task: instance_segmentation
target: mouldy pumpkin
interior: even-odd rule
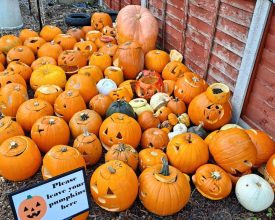
[[[139,169],[142,171],[147,168],[158,164],[162,164],[162,158],[166,158],[167,160],[167,156],[166,155],[162,150],[153,148],[148,148],[141,150],[139,153]]]
[[[12,120],[12,118],[8,116],[6,116],[1,119],[0,120],[0,145],[7,139],[16,136],[20,136],[20,135],[24,136],[24,132],[22,128],[19,123],[16,122]]]
[[[165,107],[170,100],[172,98],[167,94],[162,92],[158,92],[156,93],[151,97],[150,101],[150,105],[153,109],[154,111],[158,111],[161,107]]]
[[[100,93],[105,95],[109,95],[108,94],[116,89],[117,89],[117,85],[116,84],[113,80],[104,78],[105,79],[101,79],[97,84],[97,88],[99,92]]]

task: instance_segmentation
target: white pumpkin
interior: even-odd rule
[[[266,209],[270,206],[272,205],[274,198],[274,193],[271,186],[270,185],[266,180],[259,176],[255,174],[249,174],[241,177],[238,181],[236,185],[235,192],[238,200],[241,205],[248,210],[254,212],[258,212],[262,211]]]
[[[156,111],[163,106],[166,106],[170,99],[169,95],[168,94],[159,92],[159,93],[154,94],[151,98],[150,100],[150,104],[154,111]]]
[[[244,129],[242,127],[236,124],[226,124],[219,129],[221,130],[226,130],[231,128],[235,128]]]
[[[105,79],[102,79],[98,82],[96,86],[99,92],[100,93],[106,95],[107,95],[111,92],[117,89],[117,85],[116,84],[113,80],[104,78]]]
[[[139,115],[144,111],[149,111],[153,112],[153,108],[148,104],[146,99],[142,98],[138,98],[131,100],[129,103],[132,107],[136,114]]]
[[[177,124],[173,127],[173,131],[176,132],[174,131],[178,131],[182,133],[186,133],[187,131],[187,126],[185,124],[179,123]]]

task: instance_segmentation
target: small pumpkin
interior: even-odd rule
[[[105,69],[104,74],[105,78],[108,78],[114,81],[118,87],[124,80],[123,75],[123,74],[122,70],[118,67],[112,66],[110,66]]]
[[[158,72],[158,73],[162,73],[162,71],[166,65],[167,65],[170,60],[169,54],[164,51],[160,50],[150,50],[145,56],[145,65],[146,69],[152,70]]]
[[[154,148],[145,148],[139,152],[139,169],[142,171],[147,168],[158,164],[162,164],[162,158],[168,159],[165,153],[162,150]]]
[[[95,111],[101,115],[101,117],[105,117],[106,113],[107,110],[112,103],[113,101],[111,97],[107,95],[99,94],[95,96],[90,100],[89,105],[90,109],[94,110]]]
[[[185,65],[178,61],[171,61],[165,66],[162,72],[162,78],[165,80],[170,80],[177,81],[178,78],[181,78],[184,74],[184,73],[189,71],[189,70]]]
[[[172,113],[171,112],[168,116],[168,120],[171,125],[174,126],[177,124],[178,124],[178,119],[176,114]]]
[[[20,84],[26,88],[27,88],[26,82],[23,77],[19,74],[9,70],[4,70],[6,71],[0,72],[0,89],[6,85],[10,83],[16,83]]]
[[[84,31],[78,28],[71,28],[67,30],[66,34],[68,34],[74,37],[78,42],[85,38],[85,33],[83,32]]]
[[[143,148],[154,148],[164,150],[168,144],[169,140],[168,136],[166,132],[158,128],[149,128],[143,132],[141,139],[141,143],[140,143]]]
[[[269,182],[275,192],[275,154],[273,154],[269,159],[267,162],[264,172],[265,179]]]
[[[157,128],[159,126],[160,122],[160,120],[158,118],[153,112],[149,111],[144,111],[139,115],[138,116],[138,122],[142,129],[143,130],[145,130],[149,128]]]
[[[51,25],[46,25],[41,29],[40,34],[39,32],[40,37],[44,38],[45,40],[49,42],[53,40],[58,34],[62,34],[62,33],[61,29],[55,26]]]
[[[91,41],[85,41],[81,40],[83,41],[78,42],[75,44],[73,49],[76,50],[80,51],[84,54],[87,59],[95,52],[97,51],[97,46]]]
[[[156,114],[160,121],[160,122],[164,122],[164,121],[168,120],[168,116],[171,112],[172,113],[171,109],[165,106],[163,106],[157,110]]]
[[[12,35],[5,35],[0,38],[0,51],[1,51],[5,54],[6,54],[10,51],[9,50],[17,46],[22,45],[23,42],[21,41],[19,37]]]
[[[125,100],[127,102],[131,101],[132,97],[128,90],[124,87],[120,88],[118,88],[110,92],[109,95],[112,99],[114,101],[121,100]]]
[[[57,60],[59,56],[62,52],[63,51],[62,47],[58,44],[52,41],[53,42],[48,42],[44,44],[39,48],[37,52],[37,56],[40,58],[41,57],[43,57],[48,56],[46,57],[51,57],[57,61]]]
[[[35,31],[31,29],[22,29],[19,34],[19,37],[21,41],[22,42],[24,43],[26,39],[30,38],[31,37],[38,37],[38,33]]]
[[[79,69],[78,74],[80,74],[88,76],[92,78],[93,78],[93,79],[97,84],[102,78],[103,80],[103,74],[100,68],[96,66],[92,65],[90,66],[85,66]]]
[[[12,63],[11,61],[7,67],[7,71],[11,71],[18,74],[22,76],[25,81],[28,81],[30,79],[32,72],[32,68],[30,67],[26,64],[22,62],[18,61],[13,61]]]
[[[109,43],[108,43],[104,45],[100,48],[99,49],[98,51],[102,53],[108,54],[111,58],[114,56],[117,50],[118,46],[117,44]]]
[[[99,38],[101,36],[101,32],[97,30],[92,30],[88,32],[87,31],[85,38],[88,42],[89,41],[95,42],[97,38]]]
[[[223,104],[227,102],[229,100],[230,96],[230,90],[228,86],[222,83],[214,83],[209,86],[206,91],[207,96],[210,101],[219,104]]]
[[[26,46],[30,48],[36,56],[37,52],[42,45],[46,43],[46,42],[43,38],[39,37],[30,37],[32,38],[28,38],[24,43],[24,46]]]
[[[132,107],[134,111],[137,115],[139,115],[144,111],[148,111],[146,110],[153,112],[153,108],[148,104],[146,99],[141,98],[138,98],[131,100],[129,103]]]
[[[104,79],[99,80],[96,86],[99,92],[100,93],[104,95],[108,95],[111,92],[117,89],[117,85],[116,84],[113,80],[104,78]]]
[[[109,14],[102,12],[97,12],[93,13],[93,14],[91,18],[91,26],[92,26],[97,30],[102,31],[102,29],[106,26],[112,27],[112,19]]]
[[[107,67],[111,66],[112,62],[112,61],[111,57],[107,54],[105,54],[100,52],[96,52],[94,53],[93,53],[89,59],[89,65],[93,65],[98,66],[103,72]]]
[[[11,117],[7,116],[6,116],[0,119],[0,144],[2,144],[5,140],[15,136],[24,136],[24,132],[21,126],[18,122],[13,121]]]
[[[35,92],[34,97],[37,98],[44,100],[48,102],[53,106],[56,99],[63,91],[59,86],[51,84],[46,84],[48,85],[43,85],[37,88],[37,90]]]
[[[190,119],[187,113],[184,113],[179,116],[178,117],[179,123],[185,124],[188,128],[190,125]]]
[[[173,98],[175,99],[171,99],[167,104],[167,107],[171,109],[172,113],[176,114],[178,116],[186,112],[186,108],[187,110],[185,103],[177,98]]]
[[[184,124],[178,123],[180,124],[176,124],[173,128],[173,132],[169,132],[168,134],[169,140],[171,140],[176,136],[180,134],[186,133],[187,131],[187,126],[186,128],[185,124]]]
[[[116,100],[109,106],[106,112],[106,117],[108,117],[115,113],[122,113],[127,115],[133,118],[135,118],[135,113],[133,109],[130,104],[129,104],[124,100]]]
[[[134,96],[134,91],[136,80],[126,80],[120,84],[119,87],[120,88],[124,87],[127,88],[127,89],[132,96]]]
[[[19,61],[24,63],[30,66],[35,59],[35,56],[33,52],[29,47],[25,46],[19,46],[15,47],[10,50],[9,51],[6,58],[8,63],[12,62],[13,61]]]
[[[77,42],[76,38],[71,35],[67,34],[59,34],[54,37],[53,41],[61,46],[63,50],[72,50],[74,46]]]
[[[241,177],[245,175],[251,174],[253,172],[251,171],[253,170],[249,169],[244,172],[241,172],[243,173],[236,171],[238,172],[234,174],[227,172],[227,173],[230,178],[233,185],[237,185],[236,184]]]

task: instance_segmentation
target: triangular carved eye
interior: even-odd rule
[[[24,209],[24,212],[28,211],[28,208],[26,206]]]
[[[108,133],[108,127],[104,132],[107,136]]]
[[[114,195],[113,191],[108,187],[107,194],[108,195]]]
[[[37,201],[36,207],[39,207],[40,205],[39,201],[38,203]]]
[[[122,135],[119,131],[116,137],[119,139],[122,139]]]

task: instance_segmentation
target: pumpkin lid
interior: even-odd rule
[[[50,156],[56,159],[61,160],[70,160],[75,157],[78,157],[80,153],[78,150],[72,147],[65,145],[58,145],[54,147],[47,153],[50,155]]]
[[[19,156],[27,149],[28,145],[27,138],[23,136],[18,136],[10,138],[2,143],[0,150],[0,154],[7,157],[14,157]]]
[[[37,92],[38,91],[42,93],[47,95],[49,94],[53,94],[58,92],[62,90],[59,86],[51,84],[46,84],[48,85],[43,85],[37,88]]]
[[[140,49],[142,48],[140,44],[136,42],[132,41],[129,41],[124,43],[120,45],[119,44],[119,49]]]
[[[1,133],[4,129],[5,130],[12,125],[13,121],[11,117],[7,116],[3,117],[0,121],[0,131]]]
[[[184,81],[191,86],[196,87],[200,87],[202,83],[204,86],[205,82],[198,74],[191,72],[185,72],[184,75]]]
[[[80,143],[87,144],[92,144],[97,138],[95,134],[91,133],[86,130],[82,135],[77,136],[76,141]]]

